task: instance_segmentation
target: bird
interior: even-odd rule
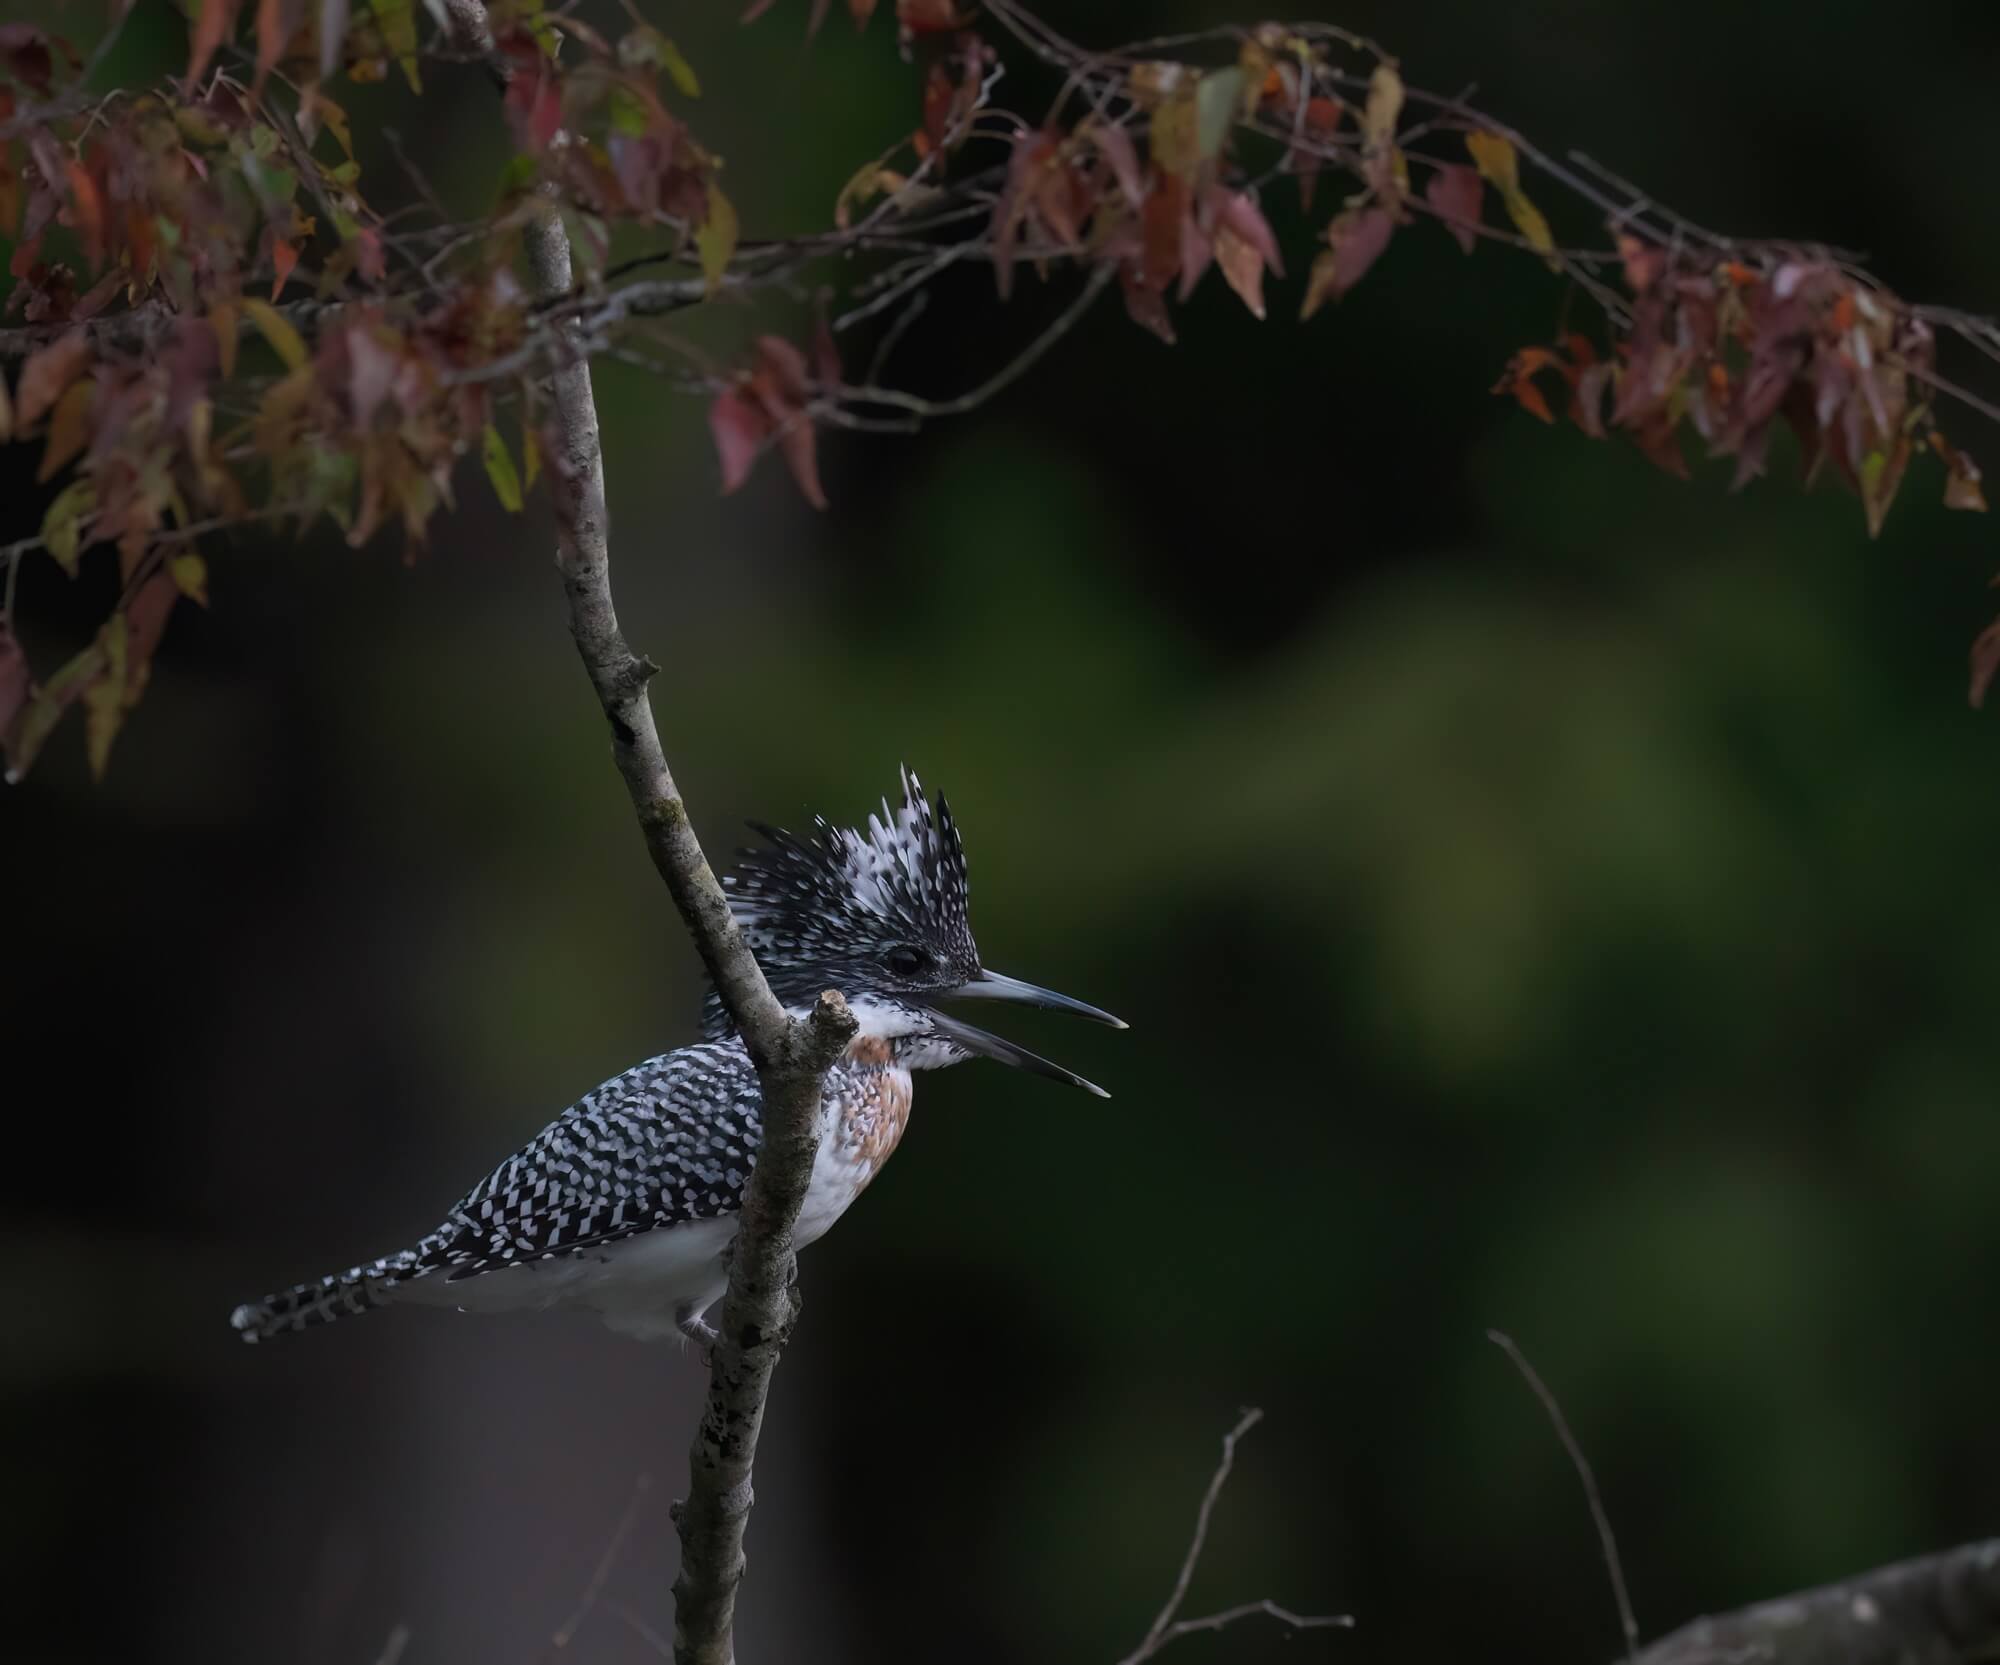
[[[643,1340],[677,1336],[708,1347],[716,1335],[705,1314],[727,1287],[726,1255],[762,1136],[760,1085],[748,1054],[712,986],[704,999],[700,1041],[646,1060],[593,1088],[467,1192],[434,1229],[404,1249],[236,1307],[229,1322],[245,1342],[260,1342],[389,1305],[433,1306],[482,1313],[578,1306],[596,1312],[611,1330]],[[801,1249],[825,1235],[895,1152],[911,1116],[913,1074],[983,1056],[1107,1098],[1104,1089],[1016,1044],[937,1010],[940,1003],[984,999],[1055,1009],[1123,1030],[1125,1023],[1095,1006],[985,969],[969,927],[967,870],[961,837],[942,792],[933,803],[915,774],[901,770],[902,803],[847,829],[818,816],[805,836],[752,821],[760,840],[723,881],[732,911],[780,1004],[801,1016],[825,988],[842,991],[859,1028],[823,1084],[818,1149],[794,1238]]]

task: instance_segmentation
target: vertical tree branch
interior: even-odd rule
[[[588,361],[579,349],[553,376],[555,454],[551,467],[558,559],[572,635],[611,732],[613,754],[652,858],[756,1066],[762,1090],[763,1141],[743,1199],[701,1422],[691,1450],[689,1495],[675,1512],[683,1551],[675,1587],[675,1656],[684,1665],[730,1665],[735,1597],[745,1566],[743,1542],[752,1500],[752,1468],[772,1375],[793,1318],[794,1230],[816,1155],[822,1084],[857,1027],[840,994],[827,990],[805,1019],[792,1019],[774,998],[696,836],[663,752],[646,686],[658,667],[633,652],[619,627],[610,586],[607,511],[598,419]],[[534,293],[543,300],[569,293],[573,280],[569,243],[559,213],[552,206],[530,226],[525,243]],[[490,53],[491,33],[478,0],[450,0],[449,13],[462,42]]]

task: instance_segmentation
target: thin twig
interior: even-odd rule
[[[1572,1431],[1558,1401],[1512,1338],[1500,1330],[1487,1330],[1488,1339],[1506,1353],[1543,1406],[1579,1478],[1594,1522],[1616,1601],[1628,1662],[1635,1665],[1638,1657],[1639,1628],[1628,1593],[1626,1581],[1613,1530],[1588,1461]]]
[[[1178,1618],[1206,1543],[1213,1512],[1233,1467],[1237,1443],[1263,1418],[1261,1409],[1245,1408],[1234,1427],[1224,1437],[1221,1457],[1200,1503],[1191,1540],[1166,1603],[1136,1649],[1120,1661],[1118,1665],[1141,1665],[1179,1637],[1201,1631],[1219,1631],[1236,1620],[1258,1614],[1267,1615],[1295,1629],[1351,1628],[1354,1620],[1348,1615],[1298,1615],[1268,1599],[1250,1602],[1195,1619]]]
[[[652,1484],[650,1475],[641,1473],[637,1478],[629,1501],[595,1568],[574,1612],[554,1633],[551,1639],[553,1648],[560,1650],[569,1645],[599,1600],[624,1545],[635,1525]]]

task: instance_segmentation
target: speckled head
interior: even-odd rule
[[[1122,1028],[1122,1022],[1091,1006],[984,970],[969,927],[967,866],[959,833],[942,793],[932,803],[913,772],[901,771],[902,804],[893,810],[887,798],[863,829],[838,828],[819,816],[805,837],[753,822],[765,845],[743,851],[737,869],[723,880],[734,912],[780,1001],[795,1010],[806,1006],[822,989],[839,988],[858,1012],[869,1006],[883,1014],[888,1033],[934,1038],[940,1063],[977,1052],[1082,1085],[1089,1084],[1028,1052],[930,1009],[934,1001],[976,998],[1011,1000],[1065,1010]],[[728,1032],[727,1018],[711,990],[704,1009],[704,1028],[711,1036]]]

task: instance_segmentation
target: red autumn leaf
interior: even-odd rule
[[[907,38],[926,34],[947,33],[964,28],[969,20],[958,12],[953,0],[897,0],[897,16],[900,32]]]
[[[1187,211],[1187,190],[1177,176],[1156,172],[1152,189],[1143,206],[1141,217],[1142,251],[1142,276],[1149,286],[1163,292],[1180,268],[1182,253],[1182,223]]]
[[[1142,205],[1145,193],[1143,179],[1135,148],[1130,137],[1121,126],[1105,121],[1092,121],[1086,132],[1109,166],[1128,204],[1135,209]]]
[[[722,472],[722,491],[725,495],[736,491],[747,478],[771,426],[762,407],[732,388],[719,394],[710,406],[708,417],[711,434],[717,450]]]
[[[200,0],[200,9],[191,33],[190,64],[186,77],[191,81],[199,79],[223,41],[232,32],[240,0]]]
[[[1630,233],[1620,232],[1617,237],[1617,247],[1623,264],[1628,286],[1635,294],[1647,294],[1659,277],[1666,264],[1666,251],[1643,241]]]
[[[1213,257],[1213,245],[1197,224],[1192,201],[1189,201],[1180,221],[1178,264],[1180,273],[1179,300],[1185,302],[1204,275]]]
[[[802,411],[792,415],[779,430],[778,445],[792,474],[802,493],[813,507],[823,510],[829,507],[818,474],[816,450],[816,431],[811,419]]]
[[[90,340],[84,331],[76,330],[38,350],[28,358],[21,374],[15,398],[15,420],[17,432],[25,430],[54,405],[91,357]]]
[[[857,29],[864,27],[870,19],[879,0],[848,0],[849,9]]]
[[[300,257],[300,250],[284,238],[273,238],[272,257],[274,272],[271,299],[274,303],[279,299],[289,277]]]
[[[1256,251],[1263,264],[1275,276],[1282,277],[1284,273],[1281,254],[1276,238],[1256,202],[1247,193],[1218,191],[1211,195],[1210,201],[1218,223]]]
[[[1473,251],[1477,240],[1475,228],[1481,223],[1485,182],[1475,167],[1450,162],[1437,168],[1426,186],[1424,199],[1469,256]]]
[[[1377,207],[1360,210],[1346,210],[1329,225],[1328,236],[1332,248],[1315,259],[1301,311],[1301,319],[1310,319],[1328,297],[1338,301],[1360,281],[1385,250],[1395,225],[1387,210]]]
[[[803,405],[810,396],[810,384],[805,356],[792,343],[779,336],[766,334],[757,339],[759,367],[789,404]]]
[[[1987,507],[1981,482],[1981,471],[1971,458],[1948,441],[1942,433],[1932,430],[1929,442],[1933,449],[1945,462],[1948,472],[1944,501],[1947,508],[1984,513]]]
[[[1165,297],[1161,289],[1149,283],[1134,263],[1128,262],[1120,266],[1119,275],[1127,311],[1132,320],[1171,346],[1176,340]]]
[[[1970,660],[1971,670],[1969,696],[1971,705],[1976,709],[1981,708],[1997,673],[2000,673],[2000,619],[1996,619],[1976,640],[1971,651]]]
[[[1550,368],[1562,368],[1561,362],[1547,348],[1531,347],[1518,351],[1509,362],[1502,376],[1491,391],[1496,394],[1512,394],[1522,407],[1546,423],[1553,424],[1555,419],[1545,397],[1533,379],[1537,371]]]
[[[92,171],[79,162],[69,161],[65,170],[70,189],[73,221],[83,240],[86,258],[94,269],[103,257],[105,214],[102,193]]]
[[[1612,377],[1613,366],[1605,362],[1597,362],[1590,365],[1579,374],[1574,385],[1569,415],[1579,428],[1592,438],[1603,439],[1606,432],[1603,421],[1603,401]]]
[[[258,46],[252,96],[259,93],[287,43],[296,17],[295,7],[286,0],[259,0],[255,21]]]

